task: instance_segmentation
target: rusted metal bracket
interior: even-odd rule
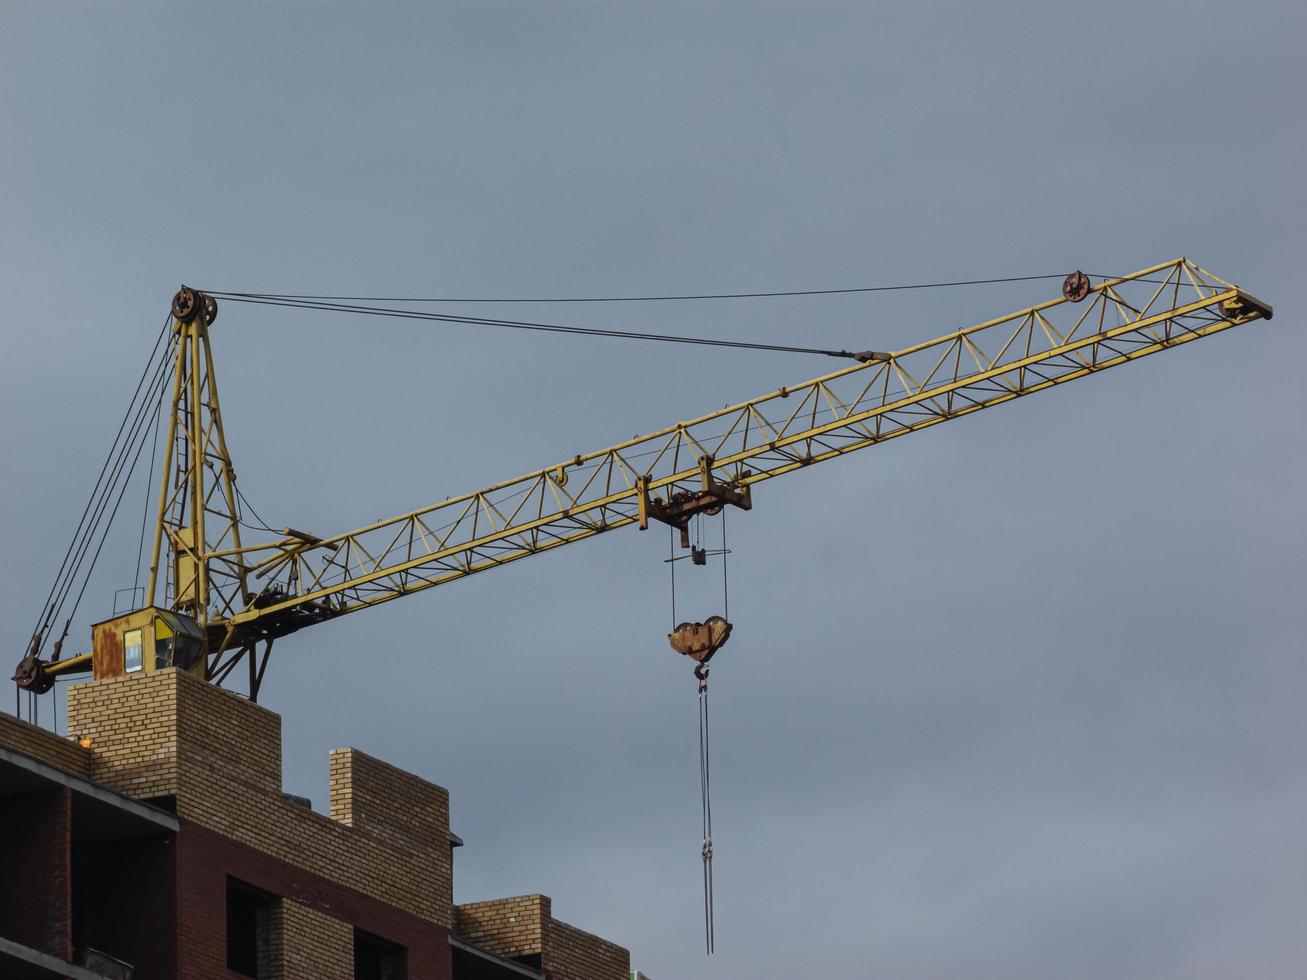
[[[640,530],[648,530],[650,518],[680,530],[680,547],[690,548],[689,521],[698,514],[718,514],[726,503],[747,511],[752,507],[750,487],[716,482],[712,472],[714,457],[706,455],[698,460],[702,489],[698,491],[683,491],[674,494],[666,501],[659,497],[651,497],[649,490],[649,479],[647,475],[637,477]],[[753,475],[748,471],[740,473],[741,481]]]

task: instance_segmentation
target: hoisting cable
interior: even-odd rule
[[[675,553],[675,530],[669,525],[668,529],[669,551],[669,557],[667,561],[670,570],[671,586],[671,628],[675,630],[679,626],[676,614],[676,578],[675,573],[677,560]]]
[[[715,950],[715,899],[713,859],[714,855],[711,796],[711,781],[708,682],[710,671],[706,661],[713,655],[709,652],[701,660],[698,656],[693,672],[697,681],[699,730],[698,735],[702,838],[701,853],[703,885],[705,953],[711,956]],[[679,624],[676,615],[676,563],[688,559],[695,565],[704,565],[709,555],[721,555],[723,563],[723,613],[729,613],[727,558],[729,552],[723,511],[721,548],[709,550],[705,539],[703,514],[693,516],[693,538],[690,546],[691,556],[676,556],[675,531],[669,523],[669,558],[665,560],[669,566],[671,582],[672,619],[676,632],[693,627],[702,628],[703,624]],[[708,622],[726,622],[727,637],[730,629],[728,617],[711,617]]]
[[[292,308],[385,317],[566,334],[777,352],[811,354],[865,361],[887,359],[887,355],[869,351],[861,352],[710,338],[578,326],[574,325],[478,317],[425,311],[277,297],[267,297],[218,292],[205,292],[209,296],[228,301]]]
[[[727,545],[726,518],[727,509],[723,508],[721,512],[721,533],[722,543],[721,547],[723,579],[723,618],[729,622],[729,597],[727,567],[727,558],[730,552]]]
[[[708,667],[700,663],[694,670],[698,683],[700,723],[700,762],[703,821],[703,840],[702,851],[705,903],[705,938],[707,955],[713,954],[715,947],[715,912],[713,870],[713,854],[709,740]],[[726,530],[726,508],[721,513],[721,542],[723,601],[723,618],[729,622],[729,609],[727,565],[728,548]],[[700,518],[700,548],[705,548],[702,538],[702,523]]]
[[[711,955],[714,951],[714,904],[712,822],[709,747],[708,668],[699,663],[694,671],[698,684],[699,718],[699,752],[703,833],[702,850],[706,954]]]
[[[713,954],[715,944],[712,828],[709,741],[708,685],[709,669],[705,662],[696,662],[693,673],[698,683],[698,753],[700,784],[702,841],[701,854],[703,879],[705,946],[707,955]],[[671,605],[673,632],[678,631],[685,625],[678,622],[676,611],[676,564],[689,556],[676,556],[676,530],[669,523],[669,558],[665,560],[669,567],[671,587]],[[695,539],[699,544],[691,550],[706,556],[707,550],[703,544],[701,515],[695,518]],[[723,561],[725,553],[725,537],[723,536]],[[696,558],[692,563],[701,564]]]

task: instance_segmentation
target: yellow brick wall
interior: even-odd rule
[[[69,689],[69,731],[91,737],[91,778],[135,797],[175,796],[178,816],[439,925],[453,927],[452,858],[448,842],[448,791],[351,749],[332,753],[332,811],[350,822],[336,821],[281,798],[281,732],[279,715],[181,671],[167,670],[94,681]]]
[[[551,980],[629,980],[630,958],[628,950],[592,934],[551,918],[547,924],[542,967]]]
[[[269,973],[270,980],[351,980],[354,976],[354,935],[352,926],[293,900],[285,899],[280,904],[278,926],[274,927],[273,955]]]
[[[0,714],[0,745],[77,775],[88,778],[90,771],[90,754],[79,746],[75,740],[64,738],[52,732],[6,714]]]
[[[536,894],[461,905],[457,907],[457,933],[471,943],[500,956],[507,958],[542,954],[543,949],[545,923],[551,914],[551,900],[546,896]]]
[[[471,943],[505,958],[539,955],[542,969],[551,980],[629,980],[630,958],[627,949],[553,918],[551,898],[537,894],[461,905],[457,907],[457,933]]]
[[[178,785],[175,680],[169,673],[127,675],[70,687],[68,691],[68,726],[70,733],[91,739],[91,779],[114,790],[141,798],[176,795]]]

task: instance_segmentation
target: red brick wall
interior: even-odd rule
[[[282,916],[282,929],[299,931],[281,936],[282,958],[293,955],[314,955],[315,977],[323,974],[322,962],[338,947],[337,932],[324,918],[357,927],[407,949],[409,980],[452,980],[452,965],[447,928],[401,911],[353,890],[184,820],[178,836],[178,976],[184,979],[240,977],[226,970],[226,880],[229,875],[270,894],[292,902],[297,907]],[[352,976],[352,950],[345,976]],[[298,975],[287,969],[286,977]]]
[[[0,936],[66,960],[72,956],[71,919],[71,792],[64,787],[5,799],[0,806],[0,891]]]

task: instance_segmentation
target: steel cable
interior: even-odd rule
[[[51,624],[57,621],[76,581],[81,575],[90,544],[102,530],[100,544],[90,565],[86,570],[77,602],[79,603],[113,520],[144,446],[143,436],[150,406],[155,402],[154,392],[165,385],[173,345],[169,343],[154,368],[154,377],[144,392],[145,398],[135,399],[125,423],[130,422],[130,427],[119,445],[115,440],[116,460],[113,451],[106,463],[109,479],[96,482],[100,492],[89,502],[90,520],[81,522],[51,592],[45,625],[41,629],[41,638],[37,653],[43,648]],[[117,499],[107,523],[101,524],[116,490]],[[130,456],[132,468],[123,475]],[[66,636],[68,622],[63,630]]]
[[[206,294],[221,300],[271,306],[427,321],[498,327],[508,329],[694,345],[788,353],[798,353],[856,359],[860,353],[850,351],[687,336],[578,326],[574,325],[478,317],[405,309],[275,297],[261,297],[230,293],[213,292]]]
[[[144,368],[99,475],[45,600],[38,611],[38,617],[32,635],[42,637],[41,645],[54,617],[52,602],[58,590],[68,563],[82,535],[83,526],[96,504],[105,475],[114,459],[123,432],[132,416],[146,379],[151,373],[160,344],[167,332],[172,317],[168,316],[165,320]],[[44,625],[42,621],[42,611],[46,612]]]
[[[711,955],[714,951],[715,942],[714,913],[713,864],[712,822],[710,795],[710,779],[708,713],[708,687],[706,676],[699,682],[699,737],[703,842],[701,852],[703,865],[705,932],[706,954]]]
[[[393,302],[495,304],[533,304],[550,303],[561,304],[696,301],[854,294],[1005,283],[1064,278],[1066,273],[951,281],[842,288],[668,295],[506,298],[502,297],[425,297],[357,296],[275,293],[203,291],[214,296],[337,302]]]
[[[147,471],[147,480],[136,567],[134,582],[133,601],[135,598],[135,591],[140,589],[140,574],[153,486],[153,478],[159,438],[159,430],[161,426],[163,403],[167,388],[161,385],[156,412],[151,427],[150,443],[152,448],[150,462]]]
[[[138,438],[130,465],[122,476],[114,506],[103,526],[98,545],[82,578],[82,583],[68,617],[69,622],[75,616],[106,541],[114,520],[131,481],[146,443],[145,438]],[[160,392],[160,400],[166,387],[168,360],[166,357],[161,364],[156,383]],[[148,416],[148,403],[144,403],[133,433],[133,439],[139,433],[142,437],[147,427],[142,428],[142,424]],[[126,463],[125,453],[119,464],[118,472],[122,474],[122,468]],[[71,589],[71,578],[69,588],[60,600],[60,608]],[[101,514],[108,501],[107,496],[101,508]],[[85,552],[76,564],[80,568]]]

